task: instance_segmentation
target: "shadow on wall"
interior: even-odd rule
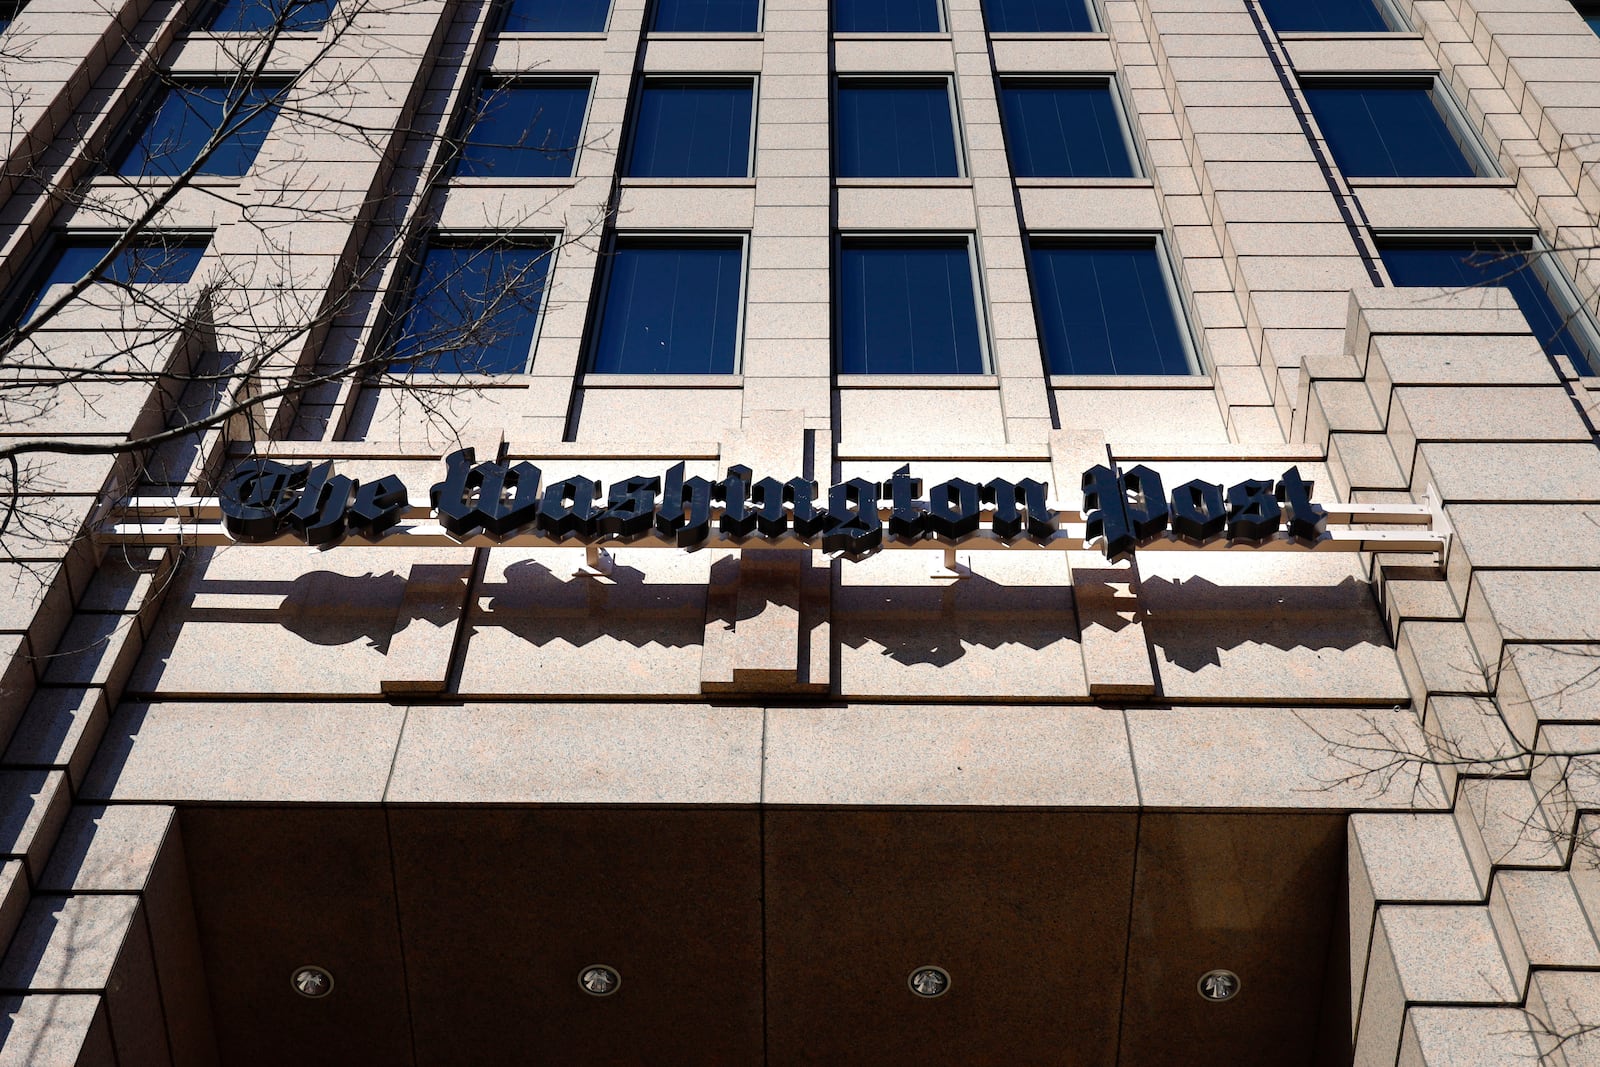
[[[1390,646],[1366,583],[1351,577],[1329,586],[1226,586],[1201,578],[1146,578],[1140,586],[1146,632],[1164,660],[1188,671],[1221,664],[1221,652],[1249,644],[1279,649],[1344,650],[1363,645]],[[833,616],[836,639],[851,649],[876,643],[897,664],[945,666],[960,659],[969,647],[1041,649],[1079,637],[1071,587],[1003,585],[977,575],[935,586],[834,585]],[[702,644],[707,615],[707,583],[654,584],[638,569],[620,563],[605,582],[560,577],[540,561],[525,559],[506,566],[503,579],[475,585],[472,633],[497,628],[536,648],[557,641],[579,647],[601,639],[676,648]],[[358,643],[385,654],[393,635],[420,620],[441,627],[453,620],[454,608],[441,602],[405,602],[406,579],[394,571],[349,575],[325,570],[306,573],[290,581],[193,579],[168,602],[167,614],[183,623],[280,626],[310,644],[332,648]],[[746,598],[717,598],[709,622],[733,626],[776,603],[795,608],[779,591],[766,603]],[[151,653],[164,656],[161,644],[175,641],[179,626],[153,635]],[[724,559],[713,568],[710,587],[715,587],[733,561]],[[1103,625],[1117,631],[1129,623],[1110,615]]]

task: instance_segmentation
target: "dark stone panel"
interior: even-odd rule
[[[389,808],[419,1065],[562,1064],[693,1064],[697,1067],[760,1064],[762,991],[759,815],[751,809]],[[595,962],[617,968],[623,980],[617,993],[600,999],[579,989],[579,972]]]
[[[219,1050],[223,1064],[270,1067],[288,1065],[342,1067],[357,1063],[400,1065],[413,1063],[391,868],[383,811],[379,808],[263,807],[233,806],[182,809],[180,818]],[[336,982],[332,995],[310,1001],[294,991],[290,980],[294,969],[307,963],[327,967]]]
[[[789,811],[768,812],[765,837],[768,911],[768,1064],[1067,1064],[1083,1067],[1115,1063],[1118,1013],[1132,876],[1134,814],[1003,811]],[[908,990],[908,976],[924,963],[944,967],[952,975],[949,991],[937,999],[921,999]]]
[[[1126,992],[1122,1009],[1121,1067],[1170,1067],[1179,1048],[1184,1062],[1285,1067],[1317,1061],[1319,1026],[1325,1013],[1324,995],[1330,945],[1344,872],[1346,817],[1341,814],[1248,814],[1146,814],[1140,828]],[[1235,1000],[1209,1003],[1197,991],[1199,976],[1216,967],[1237,972],[1242,986]]]

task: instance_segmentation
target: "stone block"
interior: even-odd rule
[[[1600,968],[1600,945],[1578,898],[1571,878],[1566,871],[1506,871],[1496,873],[1493,892],[1501,898],[1512,929],[1501,929],[1502,939],[1516,938],[1530,967]]]
[[[532,706],[412,707],[384,797],[391,803],[752,804],[759,800],[762,718],[760,710],[652,703],[620,705],[552,703]]]
[[[235,705],[224,718],[209,704],[130,704],[118,709],[80,793],[83,799],[114,802],[141,801],[376,802],[382,797],[405,715],[404,709],[385,705],[265,703]]]
[[[0,798],[4,799],[0,812],[0,845],[5,856],[23,859],[31,881],[38,879],[67,817],[71,801],[64,774],[59,771],[8,771],[0,771]]]
[[[1541,1049],[1523,1011],[1517,1008],[1443,1007],[1418,1007],[1407,1010],[1398,1067],[1429,1067],[1448,1064],[1452,1067],[1491,1067],[1523,1061],[1535,1062],[1542,1059]]]
[[[1387,751],[1374,751],[1374,739],[1393,735],[1409,746],[1421,743],[1414,717],[1407,711],[1330,708],[1186,708],[1173,710],[1130,709],[1126,715],[1144,805],[1200,808],[1365,809],[1442,807],[1446,802],[1433,768],[1412,763],[1395,769]]]
[[[1121,713],[1092,707],[923,706],[857,705],[841,708],[768,708],[764,803],[784,805],[942,805],[1106,807],[1137,803],[1137,792]]]
[[[116,1061],[102,996],[95,994],[34,994],[0,999],[0,1014],[5,1020],[6,1040],[0,1047],[0,1067],[114,1067]]]
[[[46,687],[36,691],[5,750],[4,763],[8,765],[64,768],[74,788],[79,787],[105,729],[108,717],[105,691],[99,688],[59,689]]]

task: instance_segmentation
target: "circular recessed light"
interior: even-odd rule
[[[941,967],[929,965],[916,968],[908,977],[908,985],[912,992],[920,997],[932,999],[941,996],[948,991],[951,981],[949,973]]]
[[[1200,976],[1197,983],[1197,989],[1202,998],[1217,1003],[1228,1001],[1236,997],[1240,991],[1242,983],[1238,975],[1230,970],[1222,969],[1214,969]]]
[[[603,997],[614,994],[620,987],[621,980],[619,972],[613,967],[598,964],[585,967],[580,973],[578,979],[580,987],[592,996]]]
[[[291,983],[296,992],[309,999],[322,999],[330,994],[334,985],[331,973],[321,966],[308,965],[297,968],[291,975]]]

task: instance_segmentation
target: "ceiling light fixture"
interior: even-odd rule
[[[912,992],[920,997],[931,999],[941,996],[948,991],[951,981],[949,973],[941,967],[929,965],[914,969],[908,978],[908,985]]]
[[[331,973],[327,969],[313,965],[307,965],[298,968],[291,974],[291,983],[296,992],[309,999],[322,999],[330,994],[334,985]]]
[[[1209,1001],[1219,1003],[1228,1001],[1236,997],[1240,991],[1242,984],[1238,975],[1230,970],[1222,969],[1213,969],[1200,976],[1197,983],[1197,989],[1201,997]]]
[[[613,995],[620,987],[621,979],[618,970],[607,965],[598,964],[585,967],[580,973],[578,979],[580,987],[592,996],[603,997]]]

